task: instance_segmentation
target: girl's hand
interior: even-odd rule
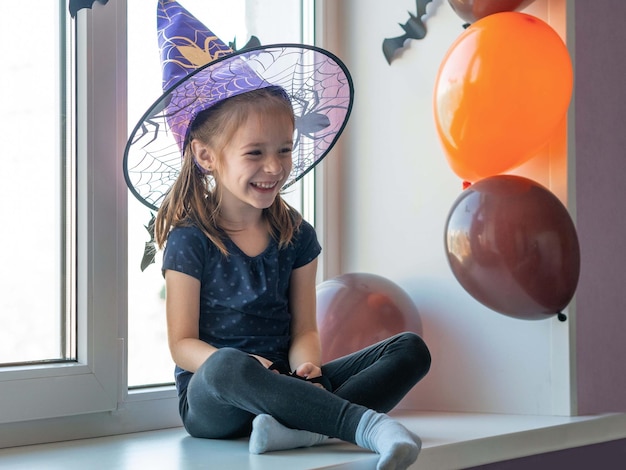
[[[297,376],[302,377],[306,379],[311,379],[316,377],[320,377],[322,374],[321,368],[310,362],[305,362],[297,367],[294,372]],[[319,387],[324,388],[321,384],[312,384]]]

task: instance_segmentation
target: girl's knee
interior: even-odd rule
[[[202,365],[197,371],[192,379],[197,381],[201,377],[204,382],[208,382],[214,386],[229,382],[224,380],[225,377],[237,376],[245,373],[244,368],[254,365],[256,361],[246,353],[233,348],[221,348],[214,352]]]
[[[423,376],[427,373],[431,365],[431,354],[424,340],[417,334],[413,332],[405,332],[398,335],[398,341],[402,346],[404,360],[409,362],[411,369],[415,370]]]
[[[412,332],[404,332],[400,334],[401,341],[402,341],[406,344],[406,348],[419,353],[428,352],[428,348],[425,342],[421,336],[416,333]]]
[[[205,364],[209,363],[210,364],[217,367],[224,366],[229,366],[234,365],[240,363],[250,357],[248,354],[241,351],[237,349],[225,347],[217,350],[209,357]]]

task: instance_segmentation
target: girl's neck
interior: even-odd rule
[[[241,212],[234,214],[229,211],[222,210],[220,215],[222,227],[226,232],[253,231],[267,228],[266,221],[262,210],[256,210]]]
[[[232,242],[244,253],[250,257],[256,257],[265,251],[270,241],[270,231],[268,223],[263,217],[259,217],[257,221],[246,220],[235,223],[225,222],[225,231]]]
[[[219,206],[221,228],[227,232],[247,230],[261,227],[265,227],[265,218],[263,214],[263,209],[257,208],[235,198],[227,192],[218,196],[220,201]]]

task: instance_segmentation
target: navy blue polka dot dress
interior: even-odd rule
[[[201,281],[199,338],[217,348],[230,347],[262,356],[272,361],[281,360],[287,361],[290,338],[291,315],[289,309],[288,295],[291,272],[315,259],[321,251],[314,228],[304,220],[295,235],[293,243],[279,250],[277,241],[272,238],[265,251],[257,256],[251,257],[242,252],[228,237],[225,241],[229,256],[224,256],[212,242],[195,226],[175,228],[170,232],[164,252],[163,270],[174,270],[194,277]],[[176,366],[176,383],[179,393],[186,388],[192,374]]]

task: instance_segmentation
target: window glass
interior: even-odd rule
[[[1,144],[2,174],[0,188],[0,209],[4,226],[2,230],[3,268],[0,274],[0,364],[63,360],[73,357],[70,322],[64,300],[65,284],[69,273],[64,273],[66,213],[65,208],[65,119],[65,40],[64,1],[33,0],[28,3],[28,12],[38,12],[27,16],[28,27],[20,19],[27,13],[22,2],[4,2],[0,23],[0,43],[4,44],[3,53],[3,68],[0,78],[2,92],[2,139]]]
[[[142,272],[141,267],[145,244],[151,238],[146,228],[153,214],[129,193],[128,222],[128,280],[129,284],[128,297],[128,384],[132,387],[169,383],[173,382],[173,364],[167,348],[164,297],[164,281],[160,271],[161,253],[157,253],[156,262]],[[227,2],[212,0],[180,0],[180,4],[194,15],[226,43],[235,43],[237,48],[243,47],[252,34],[257,36],[262,44],[293,42],[307,42],[302,33],[302,3],[292,0],[231,0]],[[161,94],[161,72],[156,31],[156,2],[128,1],[128,121],[130,133],[146,110]],[[298,184],[291,187],[286,197],[289,203],[302,210],[302,186]]]

